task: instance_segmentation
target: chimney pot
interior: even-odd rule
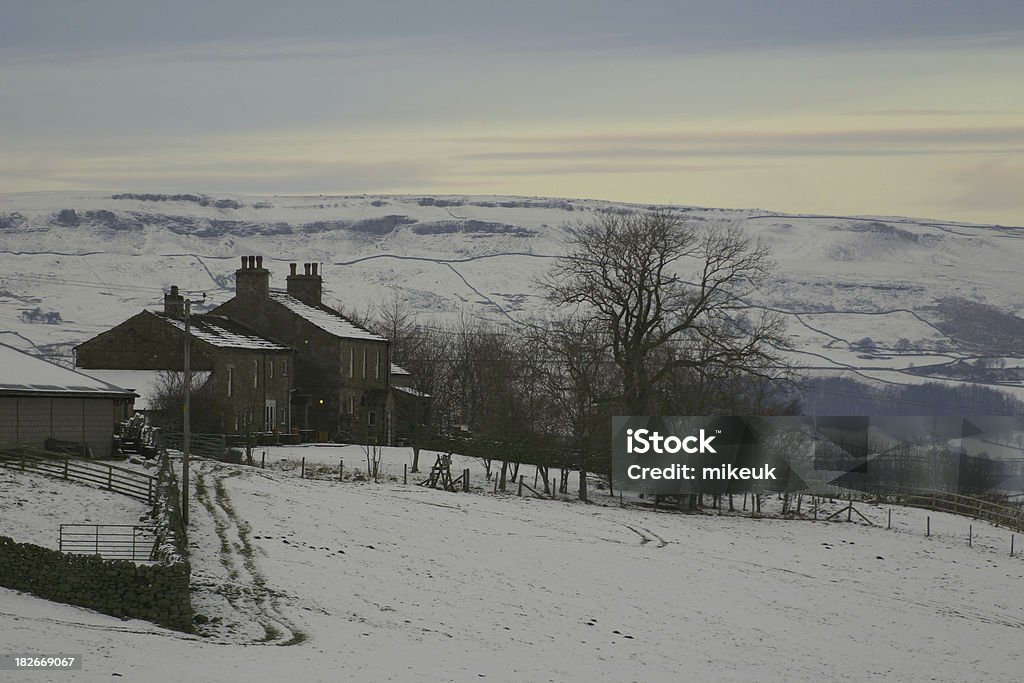
[[[312,271],[312,275],[316,276],[318,273],[318,264],[316,263],[312,263],[311,266]]]
[[[295,263],[290,263],[290,275],[294,276],[297,272],[297,264]]]
[[[308,263],[304,263],[304,274],[306,275],[310,275],[310,264]]]
[[[179,289],[177,285],[172,285],[171,288],[171,295],[176,297],[179,293]]]
[[[255,268],[255,256],[253,255],[249,255],[248,258],[248,268],[253,269]]]
[[[256,255],[256,267],[260,269],[264,268],[263,267],[263,259],[262,255],[258,255],[257,257]]]
[[[247,257],[245,256],[241,256],[241,269],[245,269],[247,265]]]

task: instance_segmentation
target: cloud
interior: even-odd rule
[[[984,152],[995,154],[1019,153],[1024,147],[1024,126],[958,127],[911,129],[871,129],[804,131],[723,131],[627,134],[618,133],[553,136],[509,136],[498,138],[470,138],[467,142],[504,148],[462,154],[461,158],[468,160],[516,162],[581,159],[647,159],[693,157],[784,157],[807,156],[887,156],[973,154]]]

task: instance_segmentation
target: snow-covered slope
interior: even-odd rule
[[[894,507],[892,529],[886,530],[888,509],[857,503],[858,509],[879,525],[664,513],[618,507],[606,492],[592,491],[596,505],[491,494],[476,462],[472,494],[447,493],[389,481],[378,484],[301,479],[295,471],[194,462],[190,546],[196,609],[212,622],[198,627],[203,636],[175,633],[144,622],[117,619],[0,589],[0,651],[84,656],[84,671],[38,671],[17,680],[251,681],[258,680],[351,681],[1008,681],[1020,678],[1024,566],[1020,548],[1009,558],[1009,532],[974,520],[974,547],[967,546],[968,518]],[[358,467],[358,447],[269,449],[268,464],[284,454]],[[399,474],[410,449],[386,449],[385,460]],[[929,514],[932,536],[924,536]]]
[[[5,342],[42,354],[68,356],[69,348],[146,307],[159,307],[163,291],[175,284],[208,307],[230,298],[239,255],[262,254],[272,273],[272,286],[283,287],[288,262],[322,262],[326,302],[360,311],[398,296],[411,307],[438,320],[467,315],[500,320],[545,310],[534,283],[564,249],[565,227],[587,220],[597,212],[649,208],[589,200],[463,196],[358,196],[276,197],[33,193],[0,195],[0,335]],[[798,352],[794,358],[805,365],[882,381],[921,383],[920,367],[980,357],[1020,358],[1024,347],[1023,303],[1018,294],[1020,265],[1024,260],[1024,228],[887,217],[840,217],[778,214],[761,211],[674,207],[695,222],[737,221],[770,245],[778,265],[774,284],[749,304],[774,308],[785,313]],[[964,377],[988,382],[1019,393],[1021,381],[1010,372]]]

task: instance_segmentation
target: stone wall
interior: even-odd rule
[[[157,528],[156,564],[139,565],[126,560],[109,560],[94,556],[70,554],[25,543],[19,543],[8,537],[0,536],[0,586],[27,592],[46,599],[89,608],[112,616],[145,619],[167,627],[187,632],[192,630],[193,615],[190,592],[190,565],[187,559],[185,538],[182,529],[177,483],[168,458],[163,454],[152,517]]]
[[[191,631],[192,613],[189,589],[189,567],[187,563],[173,564],[138,565],[126,560],[106,560],[96,556],[67,554],[0,536],[0,585],[50,600],[90,608],[113,616],[144,619],[182,631]]]

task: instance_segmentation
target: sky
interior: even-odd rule
[[[1017,0],[872,0],[558,1],[400,0],[352,1],[178,0],[0,0],[0,192],[75,190],[268,194],[514,194],[832,214],[901,215],[1024,226],[1024,4]]]

